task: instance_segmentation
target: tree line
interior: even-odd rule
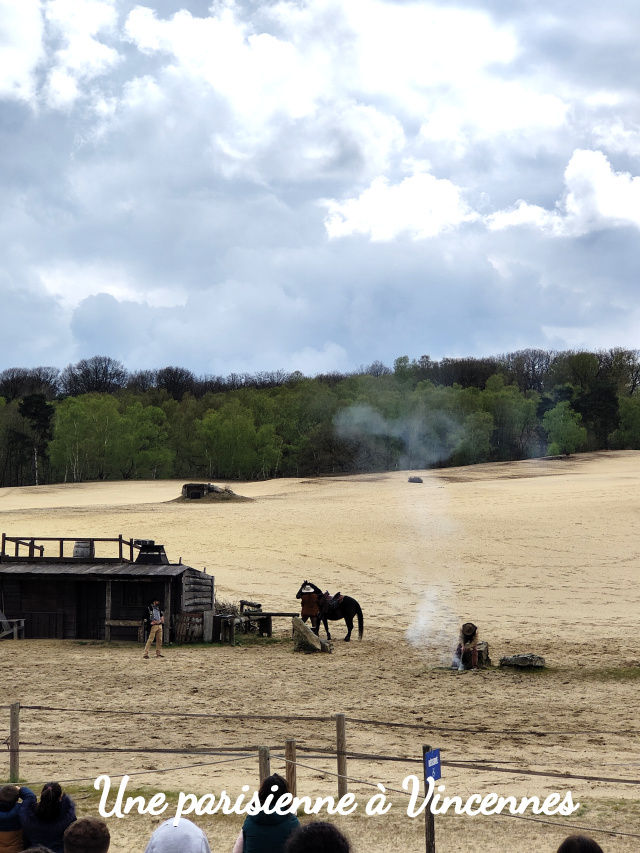
[[[391,367],[378,361],[347,374],[333,373],[311,377],[282,371],[222,376],[198,376],[179,366],[130,373],[114,358],[96,356],[65,367],[11,368],[0,371],[0,487],[99,479],[169,478],[250,479],[283,476],[310,476],[471,464],[486,461],[506,461],[586,450],[640,448],[640,351],[617,348],[593,352],[526,350],[485,358],[397,358]]]

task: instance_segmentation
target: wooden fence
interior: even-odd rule
[[[351,718],[339,713],[329,717],[261,715],[233,715],[233,719],[264,720],[335,721],[336,751],[316,749],[312,750],[328,757],[335,756],[336,772],[322,771],[327,775],[336,777],[338,800],[347,794],[349,781],[378,789],[373,783],[348,777],[347,760],[350,755],[359,760],[380,760],[421,763],[427,794],[424,754],[433,748],[429,745],[422,745],[422,758],[415,758],[349,753],[347,749],[346,722],[395,728],[400,727],[410,729],[425,728],[418,725]],[[485,764],[477,765],[470,761],[445,761],[443,765],[482,772],[492,771],[529,776],[553,777],[594,782],[604,782],[638,786],[640,780],[590,776],[532,769],[518,770]],[[80,748],[27,749],[28,752],[50,753],[169,753],[185,755],[220,755],[220,749],[203,750],[196,748],[189,749],[141,748]],[[9,710],[10,733],[6,740],[9,754],[9,781],[16,784],[19,780],[20,768],[20,702],[0,706]],[[202,713],[172,713],[112,711],[92,709],[66,709],[24,705],[23,710],[71,711],[96,714],[120,714],[130,716],[171,716],[209,718],[218,718],[228,716]],[[288,738],[283,746],[286,778],[292,795],[297,796],[297,767],[310,767],[298,759],[296,741]],[[259,784],[271,774],[271,752],[269,747],[260,745],[257,750]],[[435,853],[435,830],[434,815],[429,808],[425,808],[425,853]],[[632,833],[597,827],[585,827],[564,823],[541,821],[544,823],[573,830],[584,829],[597,833],[601,832],[613,836],[640,837]],[[594,733],[582,730],[570,732],[554,732],[549,734],[589,735]],[[225,752],[234,751],[254,752],[256,748],[228,747]],[[640,732],[610,731],[606,734],[634,736]],[[521,820],[534,820],[520,815],[508,815]],[[434,727],[434,731],[451,731],[444,727]]]

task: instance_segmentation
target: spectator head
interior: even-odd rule
[[[172,851],[180,851],[180,853],[211,853],[207,837],[203,831],[195,824],[182,816],[175,827],[172,818],[168,819],[157,828],[152,835],[145,849],[145,853],[168,853]]]
[[[258,792],[258,799],[263,806],[269,795],[272,795],[271,807],[277,803],[284,794],[290,793],[288,785],[285,779],[278,774],[272,774],[263,781]]]
[[[41,845],[37,845],[25,849],[21,853],[51,853],[50,849],[45,847]]]
[[[580,835],[573,835],[566,838],[559,847],[557,853],[603,853],[602,848],[592,839],[586,836]]]
[[[334,825],[327,822],[315,821],[304,825],[295,830],[290,836],[284,848],[284,853],[350,853],[350,845],[348,840]]]
[[[45,822],[50,822],[56,819],[60,812],[60,801],[62,797],[62,790],[60,784],[56,782],[49,782],[44,785],[41,793],[40,800],[36,807],[35,812],[39,819]]]
[[[5,785],[0,788],[0,804],[11,806],[15,805],[19,798],[19,789],[14,785]]]
[[[102,821],[91,817],[86,817],[73,822],[66,829],[64,835],[64,853],[107,853],[110,845],[110,834],[106,824]]]

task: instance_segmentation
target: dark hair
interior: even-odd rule
[[[272,806],[285,794],[290,793],[288,785],[286,781],[283,777],[276,773],[266,778],[262,783],[259,789],[258,794],[259,801],[263,806],[269,794],[273,795]],[[271,789],[276,787],[275,792]]]
[[[589,837],[581,835],[571,835],[564,840],[558,849],[557,853],[603,853],[602,849],[599,844]]]
[[[350,844],[347,838],[331,823],[319,821],[315,821],[300,827],[291,834],[284,848],[284,853],[350,853]]]
[[[110,843],[110,834],[106,823],[93,817],[84,817],[69,825],[64,834],[64,853],[107,853]]]
[[[38,818],[45,822],[52,822],[58,817],[60,810],[60,799],[62,795],[62,789],[58,782],[49,782],[44,785],[41,793],[40,800],[35,809],[35,813]]]
[[[14,785],[5,785],[0,788],[0,803],[2,803],[13,806],[19,799],[19,789]]]

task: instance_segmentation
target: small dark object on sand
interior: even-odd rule
[[[421,477],[417,476],[411,476],[408,478],[408,482],[413,483],[423,483],[423,481]]]

